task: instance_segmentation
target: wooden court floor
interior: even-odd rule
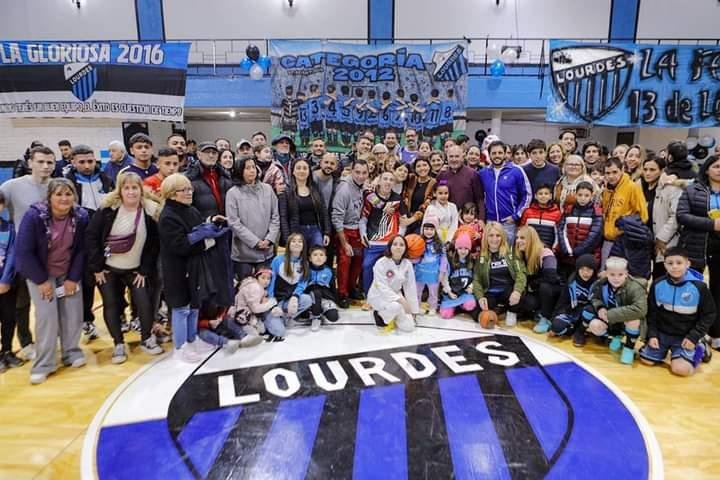
[[[97,323],[103,337],[88,345],[83,345],[89,365],[81,369],[62,369],[44,384],[37,386],[29,386],[29,364],[0,375],[0,479],[79,479],[81,451],[87,427],[106,398],[129,376],[154,359],[138,350],[139,335],[135,332],[125,336],[132,348],[128,362],[122,365],[111,365],[112,343],[101,321]],[[639,408],[650,424],[661,447],[666,479],[720,479],[720,456],[718,448],[720,419],[720,352],[711,364],[703,364],[695,376],[685,379],[672,376],[666,368],[645,366],[637,363],[631,367],[621,365],[607,353],[607,348],[590,343],[583,349],[574,348],[569,340],[557,341],[531,332],[532,323],[527,322],[516,327],[518,332],[548,342],[591,366],[620,388]]]

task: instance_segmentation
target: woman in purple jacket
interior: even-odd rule
[[[59,178],[50,180],[48,185],[47,200],[32,205],[21,221],[16,242],[16,266],[19,273],[26,278],[31,299],[35,308],[35,322],[37,355],[31,371],[30,384],[39,384],[45,382],[48,376],[56,371],[56,347],[59,336],[61,345],[63,365],[75,368],[83,367],[86,362],[83,352],[79,347],[83,316],[82,292],[80,285],[85,262],[84,245],[85,230],[88,222],[87,212],[76,205],[77,195],[73,185],[68,179]]]

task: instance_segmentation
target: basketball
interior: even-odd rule
[[[496,313],[492,310],[487,310],[481,312],[478,318],[478,320],[482,328],[491,329],[495,328],[498,318]]]
[[[407,243],[408,253],[408,257],[411,259],[416,259],[422,256],[425,250],[425,241],[420,235],[416,234],[411,234],[404,236]]]

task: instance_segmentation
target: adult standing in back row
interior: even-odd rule
[[[538,188],[543,185],[547,185],[554,186],[560,177],[560,172],[559,167],[546,161],[547,152],[545,142],[538,139],[532,139],[526,146],[531,162],[522,167],[530,183],[533,196]]]
[[[485,190],[479,175],[474,169],[463,164],[463,157],[464,153],[462,147],[455,145],[449,148],[447,152],[448,169],[440,172],[437,179],[438,182],[446,180],[450,194],[449,201],[453,203],[459,208],[468,203],[472,203],[476,205],[477,209],[478,219],[483,223],[485,219]]]

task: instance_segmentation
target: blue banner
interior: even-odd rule
[[[186,43],[145,42],[141,43],[115,42],[0,42],[0,117],[46,117],[117,118],[133,120],[149,120],[182,121],[183,117],[187,64],[190,45]]]
[[[672,127],[681,128],[717,126],[720,122],[720,45],[705,46],[651,45],[627,43],[592,44],[566,41],[552,40],[550,44],[550,75],[552,91],[548,98],[546,117],[548,121],[568,123],[588,123],[598,125],[634,127]]]
[[[347,149],[362,131],[373,130],[379,138],[387,131],[395,131],[399,135],[407,128],[414,128],[420,137],[439,145],[443,138],[465,130],[465,104],[468,68],[463,46],[453,43],[426,45],[396,44],[375,46],[315,41],[271,41],[270,46],[272,61],[272,122],[274,134],[284,133],[292,136],[300,149],[305,149],[313,138],[323,137],[331,149],[340,150]]]

